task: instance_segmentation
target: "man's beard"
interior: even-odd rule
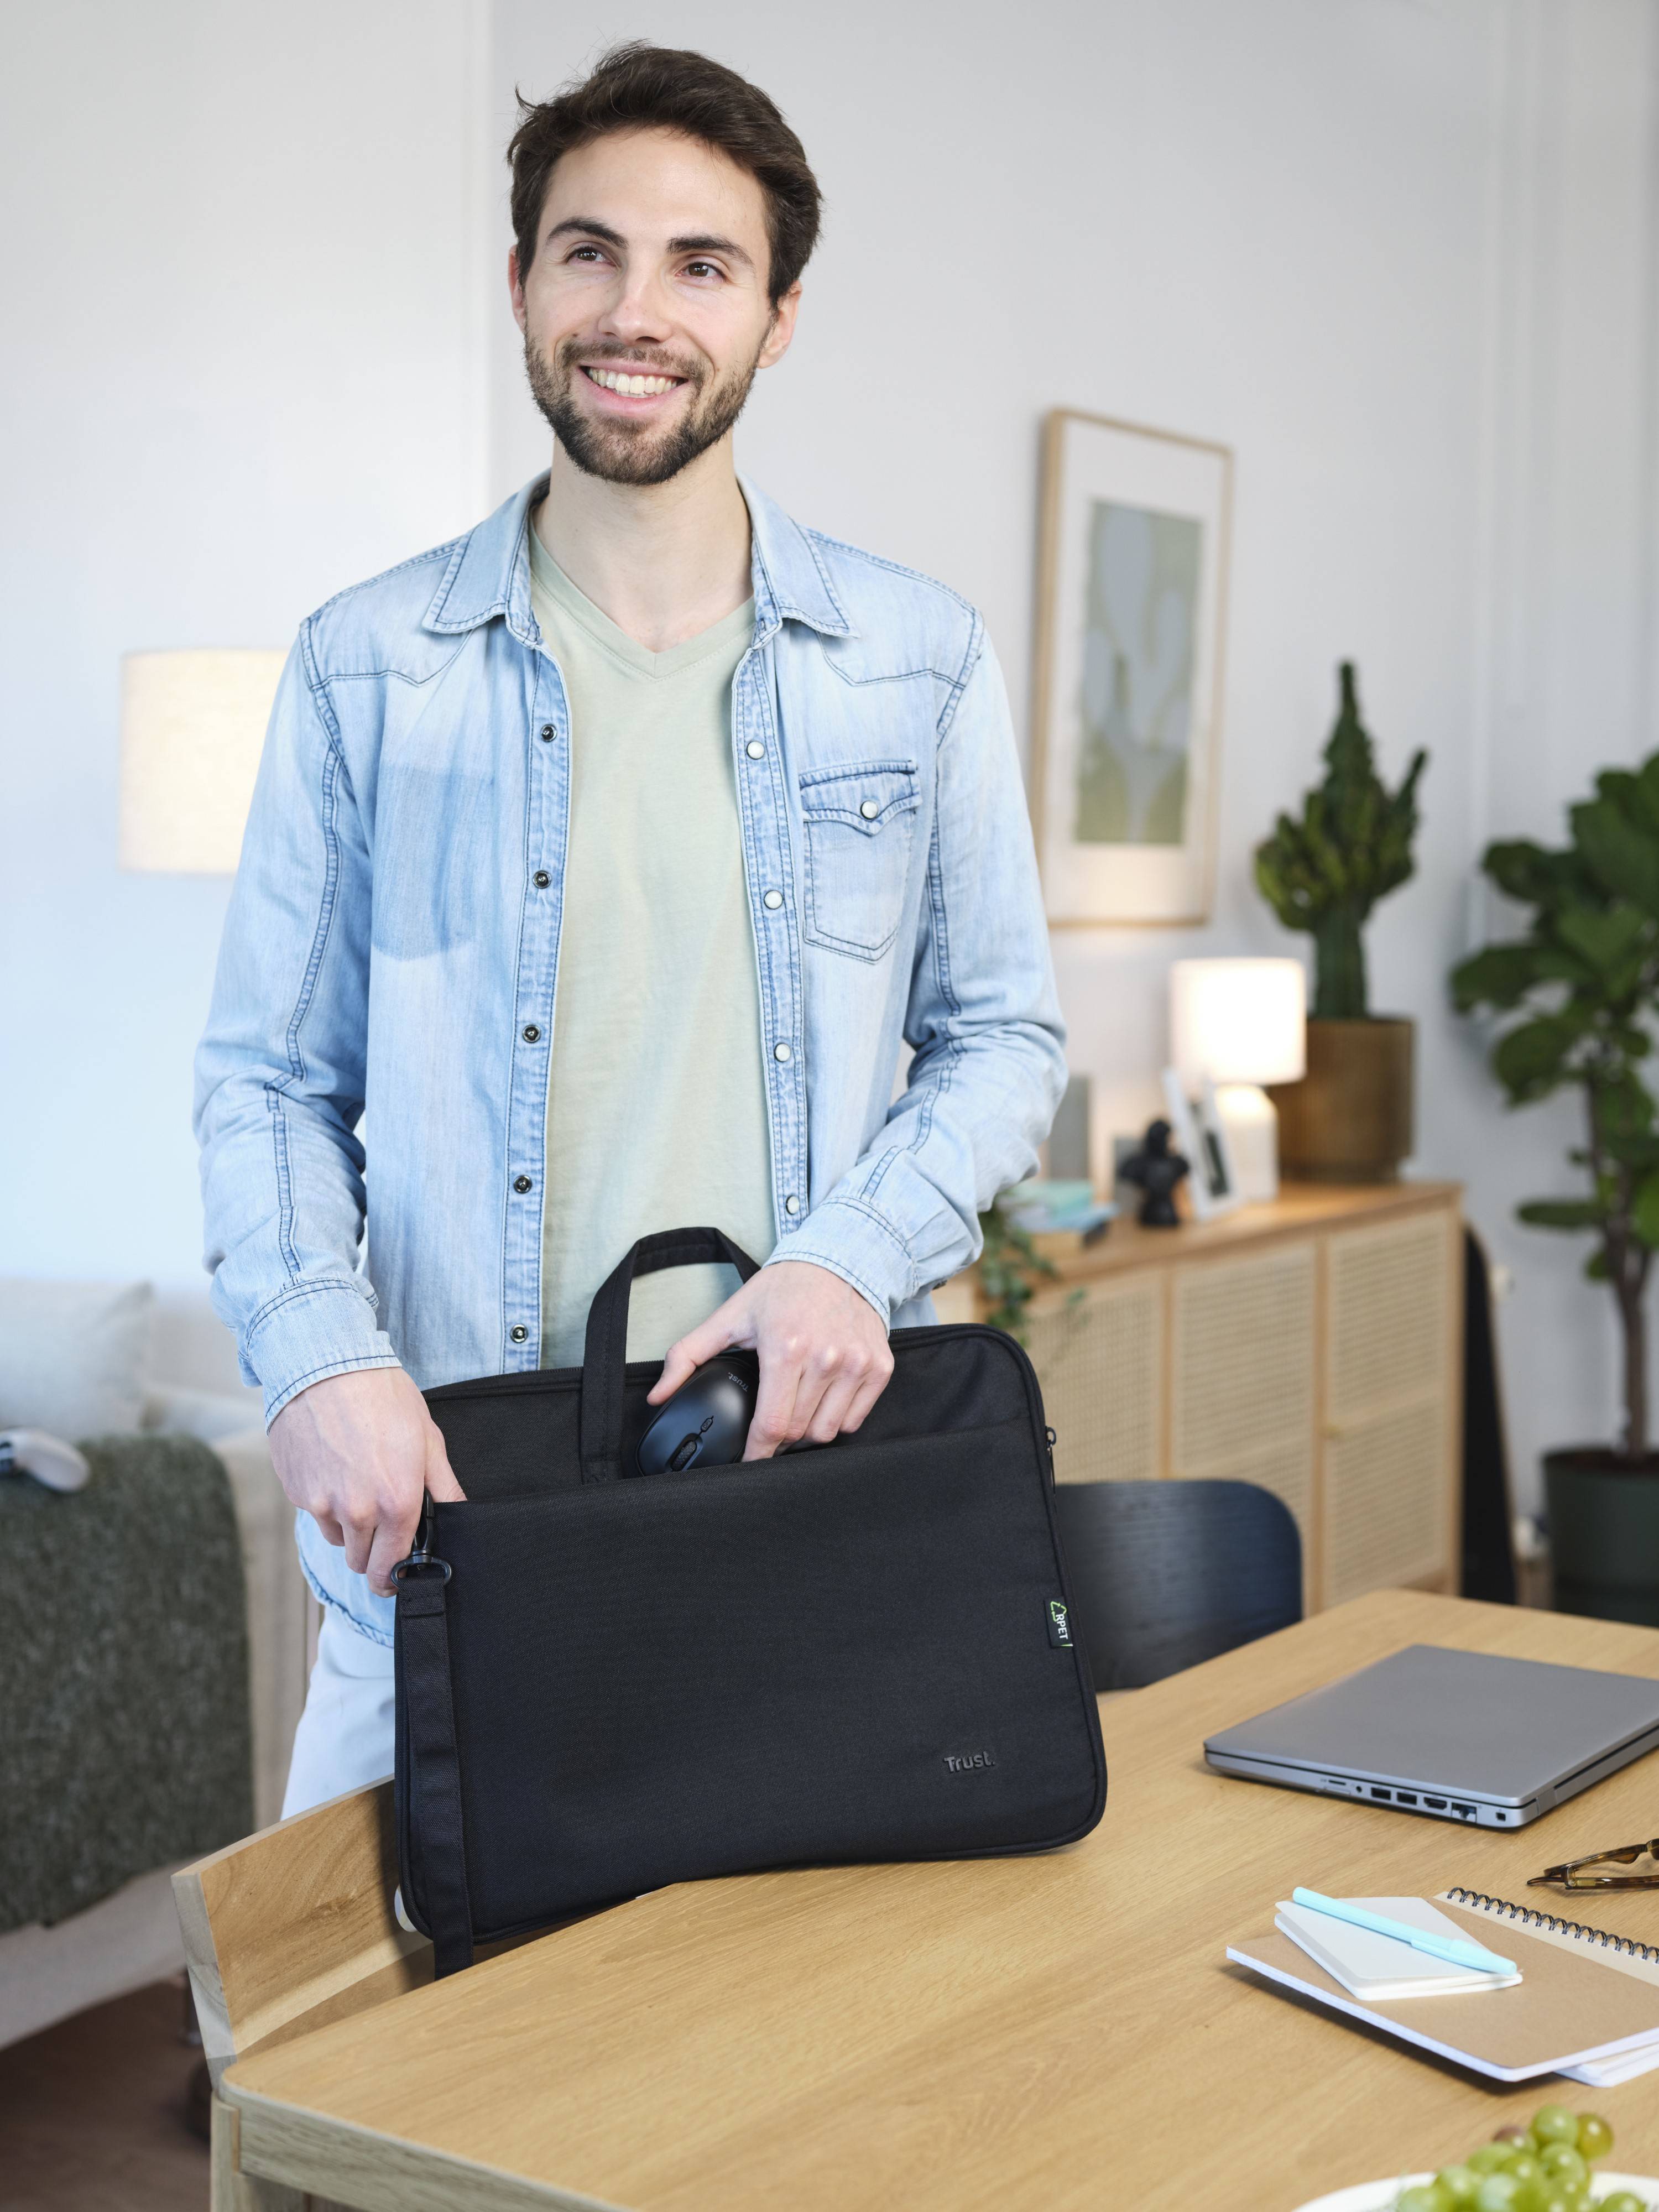
[[[760,348],[748,366],[712,381],[707,368],[673,360],[644,348],[594,347],[568,339],[560,347],[555,365],[546,362],[526,336],[524,361],[532,396],[567,455],[584,472],[612,483],[647,487],[669,481],[731,430],[743,409],[757,370]],[[636,372],[684,377],[692,389],[673,424],[660,428],[620,419],[596,419],[580,410],[574,390],[580,358]]]

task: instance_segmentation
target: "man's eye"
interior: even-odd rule
[[[722,272],[717,264],[703,261],[696,261],[686,265],[686,274],[692,276],[719,276]]]
[[[574,260],[586,258],[595,261],[602,260],[604,257],[600,249],[592,245],[575,246],[568,258]]]

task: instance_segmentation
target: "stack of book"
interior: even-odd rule
[[[1115,1204],[1097,1200],[1092,1184],[1085,1180],[1050,1181],[1033,1178],[1009,1188],[997,1200],[998,1208],[1012,1225],[1030,1235],[1041,1255],[1052,1259],[1069,1255],[1103,1239],[1118,1210]]]

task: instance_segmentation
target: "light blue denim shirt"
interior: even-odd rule
[[[402,1364],[421,1386],[535,1367],[538,1355],[545,1121],[569,787],[568,699],[531,610],[526,526],[544,477],[465,536],[337,596],[303,623],[283,677],[264,752],[197,1066],[196,1104],[212,1296],[270,1418],[310,1382],[355,1369]],[[1065,1080],[1063,1041],[1030,834],[1003,681],[977,613],[940,584],[802,528],[748,484],[756,633],[732,683],[732,738],[759,988],[778,1243],[769,1258],[815,1261],[852,1283],[892,1326],[929,1319],[927,1292],[976,1256],[978,1210],[1031,1170]],[[301,1513],[301,1554],[318,1593],[384,1643],[392,1613]],[[904,1091],[891,1096],[902,1039],[915,1048]]]

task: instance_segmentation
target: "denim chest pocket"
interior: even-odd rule
[[[800,774],[799,793],[805,826],[805,916],[807,941],[867,959],[878,958],[892,944],[902,919],[920,798],[915,762],[892,758],[860,763],[821,767]]]

